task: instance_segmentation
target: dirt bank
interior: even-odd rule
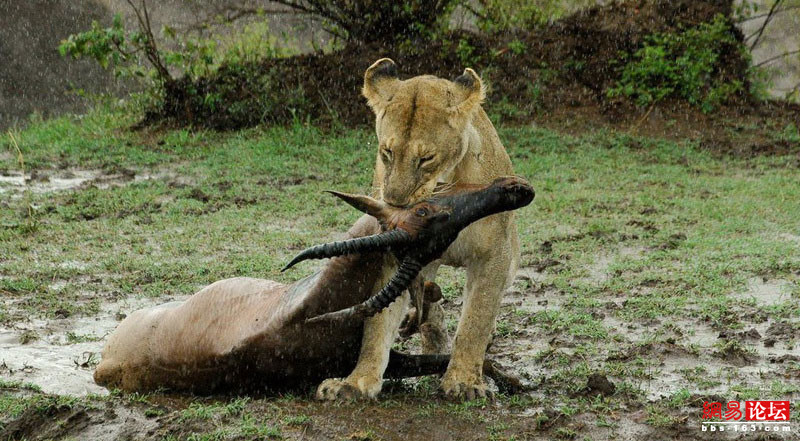
[[[163,110],[147,115],[148,122],[168,120],[173,124],[203,126],[219,129],[234,129],[260,124],[283,124],[288,122],[309,121],[324,125],[342,124],[359,128],[371,124],[372,116],[360,94],[363,72],[370,63],[381,57],[390,57],[397,61],[402,78],[426,73],[453,79],[469,66],[477,68],[491,88],[485,107],[495,122],[523,124],[531,122],[576,132],[591,128],[605,127],[670,138],[696,138],[701,145],[719,152],[742,154],[784,153],[797,148],[770,139],[766,128],[794,123],[800,114],[800,105],[757,102],[748,94],[748,63],[734,46],[723,49],[714,76],[722,81],[743,81],[744,89],[708,115],[680,100],[665,100],[650,108],[637,108],[629,100],[608,98],[606,92],[620,78],[619,65],[614,64],[621,52],[633,52],[652,32],[675,32],[710,20],[718,14],[731,15],[731,1],[655,1],[626,3],[586,9],[539,30],[487,37],[463,31],[454,32],[436,41],[393,47],[377,45],[351,45],[331,53],[314,53],[279,59],[268,59],[259,64],[226,66],[214,75],[191,84],[186,80],[169,90]],[[735,130],[738,140],[745,131],[746,144],[731,145],[731,130]],[[743,35],[731,23],[730,33],[741,42]],[[732,118],[749,122],[740,126],[731,122]]]

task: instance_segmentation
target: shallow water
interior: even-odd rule
[[[0,193],[8,192],[11,193],[17,193],[29,190],[34,193],[43,193],[67,190],[76,188],[85,183],[96,179],[102,175],[102,171],[96,170],[73,170],[73,171],[56,174],[47,177],[41,180],[31,180],[31,176],[13,172],[6,175],[0,175]]]
[[[20,197],[27,191],[37,194],[79,189],[83,186],[90,185],[103,189],[118,186],[126,185],[130,183],[154,179],[163,179],[172,177],[170,173],[165,172],[145,173],[135,173],[129,170],[118,173],[110,173],[97,169],[69,169],[67,170],[49,170],[37,171],[36,177],[16,171],[10,171],[0,175],[0,194],[9,194],[13,197]]]
[[[33,320],[17,323],[10,327],[0,327],[0,376],[8,380],[16,380],[35,384],[48,393],[81,396],[88,394],[109,394],[106,389],[95,384],[92,377],[95,365],[100,359],[100,355],[105,339],[116,327],[124,316],[136,310],[166,302],[158,299],[128,299],[117,302],[105,304],[97,315],[90,317],[84,317],[44,320]],[[22,340],[33,333],[39,337],[22,345]]]

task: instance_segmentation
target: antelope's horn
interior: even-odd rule
[[[407,258],[403,260],[399,268],[387,285],[382,288],[380,292],[360,304],[341,310],[320,315],[306,320],[307,323],[312,323],[326,321],[333,321],[340,322],[370,317],[378,313],[395,301],[410,285],[422,269],[422,265],[415,260]]]
[[[303,251],[291,260],[281,271],[285,271],[300,262],[309,259],[316,259],[334,257],[349,254],[370,252],[384,250],[388,249],[393,245],[410,242],[411,236],[407,232],[401,229],[396,229],[384,233],[314,246]]]

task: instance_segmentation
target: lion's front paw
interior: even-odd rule
[[[361,399],[375,399],[383,386],[381,381],[363,377],[353,382],[350,378],[344,379],[328,379],[322,382],[318,388],[316,394],[317,400],[340,401],[347,401]]]
[[[440,387],[446,398],[457,401],[470,401],[475,399],[484,398],[494,399],[493,394],[487,387],[485,383],[481,379],[473,380],[462,380],[446,374],[443,378]]]

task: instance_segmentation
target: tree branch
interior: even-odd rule
[[[235,6],[226,6],[218,8],[213,12],[198,19],[193,23],[184,23],[179,27],[183,31],[201,31],[210,28],[216,17],[221,17],[226,23],[232,23],[244,18],[261,15],[285,15],[310,16],[316,18],[310,13],[293,9],[274,9],[246,8]]]
[[[752,67],[759,67],[761,66],[777,60],[791,55],[800,53],[800,49],[796,49],[798,50],[789,51],[784,53],[777,56],[772,57],[762,61],[757,64],[756,64]]]
[[[125,0],[133,10],[137,17],[141,31],[145,33],[144,51],[147,58],[157,71],[161,79],[166,83],[171,83],[174,81],[169,71],[163,63],[159,54],[152,31],[146,4],[145,0],[141,0],[141,11],[133,4],[133,0]]]
[[[139,52],[138,50],[130,51],[125,51],[120,44],[120,43],[116,38],[112,38],[111,40],[114,45],[119,53],[122,54],[126,61],[131,56]]]
[[[760,18],[767,17],[770,13],[761,14],[748,17],[742,18],[736,21],[736,23],[743,23],[749,21],[755,20]],[[793,6],[787,6],[781,9],[774,12],[773,15],[775,15],[796,9],[800,9],[800,5],[795,5]]]
[[[772,20],[774,16],[775,12],[777,8],[784,0],[776,0],[771,7],[764,22],[760,28],[754,41],[750,46],[751,52],[756,46],[759,42],[762,36],[764,31],[769,24]]]

